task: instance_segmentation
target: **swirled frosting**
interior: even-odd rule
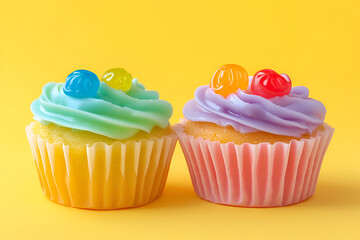
[[[293,87],[289,95],[267,99],[260,96],[248,94],[243,91],[239,90],[235,93],[231,94],[226,98],[217,94],[207,85],[198,87],[195,93],[195,98],[186,103],[183,110],[183,114],[188,120],[200,122],[210,122],[224,127],[231,126],[236,130],[242,133],[256,132],[261,131],[281,135],[299,137],[305,134],[312,134],[324,121],[326,110],[322,103],[308,97],[309,93],[308,88],[301,86]]]
[[[31,105],[31,110],[35,116],[34,119],[45,124],[52,123],[77,130],[83,130],[88,131],[117,139],[125,139],[133,136],[141,130],[149,132],[156,126],[162,128],[166,128],[169,124],[169,119],[173,112],[171,104],[163,100],[159,100],[159,94],[155,91],[147,91],[144,86],[135,79],[132,82],[132,87],[126,92],[120,91],[112,88],[102,81],[97,94],[94,98],[74,98],[63,93],[63,83],[56,83],[50,82],[43,87],[43,91],[39,99],[36,99]]]

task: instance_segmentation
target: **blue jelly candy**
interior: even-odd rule
[[[91,98],[96,96],[100,85],[100,81],[96,74],[92,72],[85,70],[77,70],[68,75],[68,76],[65,83],[63,88],[63,92],[67,95],[76,98]]]

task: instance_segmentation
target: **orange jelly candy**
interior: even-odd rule
[[[248,75],[245,69],[238,65],[234,64],[226,64],[217,69],[213,76],[211,81],[210,86],[216,94],[219,94],[226,97],[230,94],[235,92],[240,89],[245,91],[248,87],[249,82]]]

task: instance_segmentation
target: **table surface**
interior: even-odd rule
[[[334,1],[222,1],[216,2],[187,0],[178,2],[150,1],[104,1],[93,3],[86,1],[0,1],[0,239],[227,239],[360,239],[360,203],[359,154],[357,148],[360,130],[358,62],[360,35],[358,29],[360,21],[358,11],[360,4],[356,0]],[[325,121],[335,128],[334,137],[326,154],[315,194],[311,199],[296,205],[278,208],[254,209],[217,205],[199,199],[193,190],[181,147],[177,145],[169,173],[168,181],[162,196],[153,203],[140,208],[111,211],[92,211],[71,208],[52,203],[42,194],[24,128],[32,119],[29,104],[40,95],[42,86],[50,81],[63,82],[68,74],[75,69],[88,69],[100,75],[106,70],[113,67],[124,67],[149,89],[158,90],[162,99],[172,102],[174,113],[170,123],[175,124],[182,116],[182,106],[192,97],[197,86],[208,84],[214,71],[224,63],[236,63],[241,65],[252,75],[258,70],[268,68],[287,73],[292,79],[293,85],[304,85],[310,89],[310,96],[323,102],[328,111]]]

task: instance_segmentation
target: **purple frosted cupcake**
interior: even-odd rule
[[[322,103],[309,97],[309,90],[305,87],[292,87],[290,78],[285,74],[278,74],[274,71],[267,69],[257,72],[254,76],[249,78],[245,70],[240,66],[231,64],[222,66],[214,75],[210,85],[200,86],[195,93],[195,98],[186,103],[183,110],[185,119],[175,127],[186,159],[191,177],[196,193],[203,199],[216,203],[238,206],[255,207],[268,207],[289,205],[303,201],[313,195],[324,155],[331,139],[334,129],[324,123],[326,109]]]

